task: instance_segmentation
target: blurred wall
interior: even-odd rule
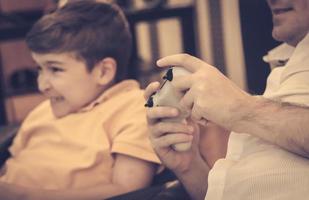
[[[269,72],[267,64],[263,63],[261,57],[270,49],[278,44],[271,39],[271,17],[268,9],[265,0],[220,0],[216,1],[212,0],[169,0],[169,6],[181,6],[194,5],[196,14],[193,22],[195,26],[196,44],[198,57],[207,62],[217,67],[241,88],[254,93],[260,93],[264,90],[266,78]],[[171,18],[149,23],[145,22],[140,23],[136,26],[138,52],[140,58],[143,63],[144,70],[151,70],[155,68],[155,62],[158,58],[169,55],[179,53],[183,53],[183,47],[181,42],[183,35],[181,31],[180,23],[177,18]],[[22,39],[18,39],[13,41],[0,42],[1,62],[4,82],[6,83],[5,88],[10,88],[9,81],[9,77],[17,70],[23,68],[31,68],[35,66],[28,52]],[[30,93],[24,95],[16,96],[12,95],[5,99],[5,107],[8,117],[10,123],[20,122],[34,106],[45,98],[37,93]],[[29,0],[25,1],[15,0],[0,0],[0,8],[2,12],[13,12],[23,10],[40,9],[44,6],[44,2],[50,0]],[[154,80],[160,80],[160,74],[145,76],[142,81],[144,86]],[[141,8],[146,4],[141,0],[134,0],[134,7]]]

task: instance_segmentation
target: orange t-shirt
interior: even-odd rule
[[[2,181],[23,186],[47,189],[73,189],[88,188],[100,184],[109,183],[111,179],[113,167],[115,160],[114,153],[119,153],[155,163],[160,163],[152,148],[148,137],[143,92],[136,81],[131,80],[127,80],[113,86],[102,94],[98,99],[78,112],[70,114],[61,118],[55,118],[52,112],[49,100],[44,102],[34,109],[25,120],[10,149],[12,156],[6,163],[6,169],[5,173],[1,178]]]

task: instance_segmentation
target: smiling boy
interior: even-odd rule
[[[112,4],[97,2],[93,0],[71,2],[50,14],[45,16],[34,25],[27,36],[26,41],[34,59],[39,66],[38,84],[40,91],[49,99],[34,109],[24,121],[10,149],[12,157],[7,161],[4,169],[5,173],[1,178],[0,191],[4,184],[16,187],[23,197],[30,199],[102,199],[142,188],[149,185],[155,172],[158,160],[148,140],[143,94],[137,82],[133,80],[124,80],[130,55],[131,43],[131,37],[126,19],[118,7]]]

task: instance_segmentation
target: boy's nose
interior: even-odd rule
[[[51,86],[49,79],[46,75],[40,74],[38,76],[38,85],[39,89],[42,93],[46,92],[50,90]]]

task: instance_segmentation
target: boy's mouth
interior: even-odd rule
[[[59,102],[64,100],[64,97],[60,96],[56,96],[58,97],[50,97],[50,100],[53,102]]]

